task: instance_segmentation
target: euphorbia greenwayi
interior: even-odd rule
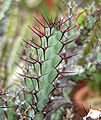
[[[45,23],[45,25],[41,23],[38,19],[35,18],[38,23],[43,27],[44,31],[43,33],[40,29],[39,29],[35,27],[30,28],[39,38],[39,43],[41,44],[37,44],[34,40],[25,41],[26,45],[30,47],[31,51],[28,52],[28,56],[27,54],[26,57],[27,58],[21,57],[20,58],[25,61],[26,67],[26,72],[25,72],[22,74],[19,73],[20,75],[24,77],[24,88],[25,86],[23,93],[21,93],[19,98],[23,99],[24,101],[24,106],[26,106],[26,111],[23,113],[22,118],[21,120],[23,120],[27,118],[29,119],[36,120],[43,120],[45,117],[47,113],[47,111],[45,111],[46,106],[52,101],[51,96],[54,91],[59,88],[63,88],[63,86],[56,86],[54,83],[54,82],[58,77],[59,75],[63,75],[68,73],[70,72],[66,71],[64,72],[59,70],[58,67],[63,60],[68,59],[76,55],[77,54],[64,57],[63,55],[64,53],[62,52],[66,45],[78,39],[79,38],[76,38],[72,40],[69,39],[68,32],[77,26],[67,26],[66,28],[66,23],[70,18],[66,19],[62,19],[58,20],[56,17],[54,21],[48,18],[48,22],[42,14],[42,17]],[[19,109],[23,108],[21,104],[19,104],[17,108],[17,109],[21,108]]]

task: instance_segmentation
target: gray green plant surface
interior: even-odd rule
[[[93,55],[93,50],[99,53],[96,55],[97,59],[96,63],[100,63],[101,54],[100,53],[100,44],[98,44],[97,39],[99,36],[99,28],[100,22],[99,16],[99,10],[96,10],[96,5],[92,7],[90,4],[86,7],[82,6],[78,6],[73,0],[66,4],[66,5],[71,7],[64,7],[65,9],[62,14],[62,18],[56,18],[54,19],[46,17],[48,15],[48,11],[46,7],[47,14],[44,9],[43,11],[46,15],[42,17],[45,24],[44,24],[35,18],[39,24],[40,28],[39,30],[37,26],[29,27],[32,31],[32,32],[38,36],[27,40],[29,32],[27,25],[32,24],[32,14],[26,15],[26,21],[21,29],[21,33],[18,37],[16,33],[19,29],[17,21],[20,20],[18,17],[20,13],[18,8],[14,8],[10,11],[15,15],[10,17],[7,33],[7,39],[4,45],[5,45],[2,54],[1,61],[7,60],[7,68],[9,71],[13,71],[14,65],[15,60],[17,55],[17,51],[21,53],[21,47],[19,47],[23,37],[25,44],[24,51],[24,55],[20,54],[19,57],[23,62],[23,67],[19,65],[22,70],[21,74],[18,72],[21,83],[19,85],[14,81],[18,86],[15,91],[11,91],[5,87],[7,83],[4,83],[3,88],[1,86],[0,99],[0,120],[5,120],[3,119],[12,120],[46,120],[44,119],[58,120],[62,119],[61,117],[65,112],[65,104],[60,105],[55,111],[55,107],[52,108],[51,104],[57,103],[59,97],[65,97],[68,101],[69,97],[68,94],[70,93],[72,84],[65,82],[64,83],[64,79],[67,81],[71,79],[75,81],[81,79],[87,78],[88,81],[93,81],[89,84],[94,88],[95,83],[98,86],[97,89],[101,89],[100,86],[100,77],[101,69],[96,65],[89,61]],[[82,59],[77,58],[79,65],[76,66],[77,69],[71,69],[69,66],[73,60],[73,65],[78,63],[71,57],[76,56],[74,48],[76,47],[77,51],[83,51]],[[27,2],[26,0],[22,0],[22,4],[30,11],[35,9],[28,5],[26,6]],[[10,40],[13,42],[6,42],[11,36],[16,39],[16,41]],[[8,58],[7,50],[11,48],[10,55]],[[67,91],[64,95],[62,90],[68,87]],[[6,77],[11,72],[4,71]],[[49,115],[52,110],[54,114],[50,117]],[[69,79],[68,75],[72,75]],[[69,57],[70,61],[67,61]],[[94,44],[98,47],[93,46]],[[92,78],[94,78],[94,83]],[[77,37],[79,34],[79,38]],[[86,60],[86,64],[84,64]],[[12,77],[9,78],[12,79]],[[44,2],[43,5],[44,7]],[[70,51],[72,52],[67,52]]]
[[[40,11],[42,11],[45,17],[50,14],[50,10],[45,1],[39,0],[41,1],[37,1],[29,0],[31,1],[23,0],[5,0],[1,0],[0,3],[0,15],[2,19],[0,19],[0,85],[1,85],[0,89],[3,88],[7,87],[12,85],[11,89],[14,89],[16,85],[15,86],[16,81],[19,81],[17,76],[16,71],[18,68],[15,63],[18,62],[16,63],[22,64],[22,62],[18,57],[18,53],[22,53],[23,55],[23,49],[21,43],[23,40],[21,39],[27,39],[30,35],[30,37],[34,36],[32,35],[27,25],[32,24],[37,24],[34,20],[32,15],[40,17],[39,12]],[[56,13],[56,12],[54,12],[54,16]],[[30,10],[29,6],[30,7],[32,8]],[[54,6],[53,9],[55,11]],[[26,5],[24,4],[25,2],[26,4]],[[27,7],[28,5],[29,7]],[[46,11],[48,12],[45,12]]]
[[[65,46],[74,41],[78,39],[76,38],[69,41],[68,40],[69,36],[67,36],[67,33],[71,30],[77,26],[72,26],[64,27],[66,22],[71,18],[65,19],[67,20],[59,18],[59,21],[57,17],[53,22],[50,18],[48,22],[42,14],[42,16],[44,21],[46,22],[47,26],[43,24],[35,18],[44,29],[44,33],[35,27],[31,28],[30,26],[30,28],[39,38],[39,42],[40,44],[35,43],[33,39],[25,42],[29,48],[26,57],[20,56],[20,57],[25,63],[25,67],[23,70],[23,74],[18,74],[24,78],[24,80],[22,84],[24,87],[22,93],[17,93],[19,94],[19,98],[20,102],[18,105],[16,98],[18,97],[7,97],[1,98],[1,108],[5,108],[4,111],[5,116],[8,120],[15,120],[19,118],[23,120],[24,119],[29,119],[40,120],[44,119],[47,114],[47,112],[45,109],[48,105],[51,102],[55,100],[53,99],[52,101],[51,97],[54,92],[54,91],[67,86],[59,86],[56,84],[54,84],[59,75],[63,75],[69,73],[69,71],[62,72],[59,68],[60,63],[64,60],[72,57],[76,55],[76,54],[64,57],[61,51],[63,50]],[[18,109],[20,113],[18,115],[17,113]],[[1,113],[3,110],[1,109]],[[17,96],[18,96],[18,95],[14,95]],[[22,104],[23,101],[23,106]]]

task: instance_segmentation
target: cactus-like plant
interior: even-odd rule
[[[0,105],[2,109],[6,106],[7,110],[3,112],[5,113],[8,120],[16,120],[20,118],[21,118],[21,120],[27,119],[38,120],[43,120],[48,112],[45,109],[48,105],[51,102],[55,100],[53,99],[52,101],[52,97],[51,97],[55,90],[57,90],[67,86],[59,86],[55,84],[55,82],[58,78],[59,75],[63,75],[69,73],[68,71],[62,72],[59,68],[60,63],[64,60],[72,57],[76,55],[77,54],[64,57],[62,51],[63,50],[65,46],[74,41],[78,39],[76,38],[74,39],[69,41],[69,37],[67,33],[71,30],[77,26],[69,26],[65,27],[65,23],[71,18],[65,19],[67,20],[63,19],[58,20],[57,17],[54,21],[54,23],[50,18],[48,22],[42,14],[43,19],[47,25],[47,27],[35,18],[43,28],[44,32],[41,31],[35,27],[31,28],[30,26],[30,28],[35,34],[39,36],[39,44],[35,43],[34,40],[25,41],[30,50],[27,55],[26,58],[21,56],[20,58],[25,61],[25,67],[23,70],[23,74],[18,73],[24,78],[24,81],[22,85],[24,86],[23,91],[24,92],[21,92],[13,98],[11,96],[10,100],[5,99],[7,98],[1,99],[1,103],[6,100],[7,101],[3,103],[5,104]],[[17,96],[20,101],[18,104]],[[9,107],[13,107],[14,108],[9,108]]]

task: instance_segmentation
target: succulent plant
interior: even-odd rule
[[[39,38],[39,39],[36,44],[34,39],[27,41],[24,40],[28,49],[27,50],[27,55],[23,57],[21,54],[20,58],[24,61],[24,67],[21,67],[22,71],[23,69],[23,74],[19,73],[23,80],[21,81],[22,83],[18,89],[17,88],[18,92],[13,92],[8,93],[8,90],[5,90],[5,92],[3,88],[0,94],[0,116],[1,116],[0,120],[4,120],[6,118],[9,120],[20,120],[18,119],[25,120],[30,120],[28,119],[35,120],[43,120],[51,110],[49,109],[51,104],[55,101],[57,101],[57,96],[55,99],[54,94],[60,94],[62,90],[60,89],[67,87],[67,85],[61,87],[58,80],[61,75],[63,77],[62,78],[71,73],[68,68],[68,63],[65,67],[65,72],[62,67],[61,69],[61,64],[63,67],[64,61],[66,62],[68,58],[71,58],[77,54],[74,54],[73,56],[73,52],[67,52],[69,47],[70,48],[74,48],[77,43],[78,46],[78,42],[74,42],[77,40],[76,27],[78,22],[83,28],[83,30],[85,29],[85,26],[88,27],[88,18],[91,23],[91,26],[94,26],[95,20],[92,24],[93,18],[92,20],[93,16],[89,16],[91,17],[90,19],[86,16],[87,18],[80,16],[76,20],[76,7],[75,3],[72,2],[70,9],[73,8],[72,12],[69,10],[65,11],[67,12],[65,18],[67,15],[67,19],[64,18],[59,20],[57,17],[54,21],[51,19],[47,18],[42,15],[43,19],[46,24],[46,25],[41,23],[40,21],[35,18],[38,23],[42,26],[41,30],[35,27],[31,28],[30,26],[30,28]],[[56,119],[58,120],[64,110],[65,109],[60,106],[60,110],[61,111],[57,110]],[[79,39],[81,44],[82,43],[85,38],[83,38],[83,39],[83,40]],[[83,31],[80,31],[80,37],[82,37],[82,33]],[[72,17],[71,19],[70,17],[71,15]],[[83,25],[81,25],[82,23],[83,21]],[[85,35],[86,34],[83,34],[84,37]],[[82,15],[82,13],[79,14]],[[70,14],[69,17],[68,14]],[[91,31],[92,27],[90,29]],[[66,55],[71,55],[69,56]]]
[[[25,42],[29,48],[26,57],[19,56],[25,62],[25,66],[23,69],[23,74],[18,74],[24,78],[24,80],[22,83],[22,91],[15,93],[14,97],[9,96],[7,92],[7,95],[5,92],[0,95],[5,95],[1,98],[1,102],[0,107],[2,108],[6,108],[6,110],[4,110],[5,116],[6,117],[10,120],[15,120],[21,118],[21,120],[27,119],[42,120],[44,119],[47,114],[46,108],[48,107],[49,103],[50,103],[56,99],[52,99],[52,95],[56,90],[58,91],[63,88],[68,86],[60,86],[56,84],[55,83],[55,82],[58,78],[58,76],[62,76],[65,74],[71,73],[68,71],[62,72],[60,68],[59,67],[60,63],[64,61],[65,59],[69,59],[77,54],[73,54],[69,56],[63,56],[62,50],[63,50],[65,46],[74,41],[78,39],[76,38],[72,40],[69,40],[69,37],[68,32],[76,27],[77,26],[67,26],[66,28],[65,23],[71,18],[65,19],[67,20],[63,19],[58,20],[56,17],[54,21],[48,18],[48,22],[42,14],[43,19],[46,24],[46,25],[43,24],[35,18],[39,24],[43,27],[44,31],[43,32],[36,28],[37,27],[30,28],[39,38],[39,44],[34,41],[33,39]],[[1,108],[0,112],[3,112]],[[8,95],[9,97],[6,96]]]
[[[34,25],[36,21],[33,20],[33,14],[39,17],[39,11],[41,11],[44,15],[45,16],[50,16],[50,11],[45,2],[45,1],[40,0],[36,3],[36,1],[30,0],[31,1],[23,0],[5,0],[1,0],[0,3],[0,12],[1,10],[0,19],[0,41],[1,39],[0,46],[0,85],[1,83],[3,88],[4,88],[12,84],[12,89],[16,87],[14,86],[13,88],[14,83],[15,83],[13,79],[18,79],[14,74],[18,67],[16,67],[15,62],[22,64],[21,60],[19,61],[18,62],[18,57],[17,52],[19,52],[23,54],[23,49],[21,45],[22,39],[23,37],[23,39],[27,38],[26,39],[30,36],[31,38],[31,33],[27,25],[32,24],[33,21]],[[27,8],[23,1],[25,1],[28,6],[32,8],[33,8],[33,9],[28,10]],[[54,15],[51,13],[52,16],[55,16],[56,14],[54,11]],[[34,1],[36,4],[33,6]],[[37,3],[40,3],[40,5],[38,4]],[[35,8],[33,7],[38,7],[36,8],[34,9]],[[19,24],[18,22],[19,20]]]
[[[99,9],[97,9],[97,7],[96,2],[95,2],[90,1],[90,3],[87,4],[88,8],[85,8],[86,12],[86,16],[84,22],[83,21],[84,25],[82,27],[80,34],[80,36],[77,42],[81,39],[82,40],[81,38],[83,38],[82,44],[83,42],[82,56],[78,61],[77,63],[79,67],[79,70],[74,70],[74,72],[78,71],[77,75],[72,76],[71,78],[74,80],[87,80],[88,82],[88,86],[91,86],[89,87],[95,89],[99,91],[99,93],[101,93],[100,82],[100,70],[101,68],[100,69],[101,62],[100,60],[101,56],[100,58],[101,53],[100,55],[101,47],[100,38],[101,38],[99,33],[101,24],[100,23],[100,18]],[[90,4],[91,3],[91,6]]]

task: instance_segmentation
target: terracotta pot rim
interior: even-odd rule
[[[83,86],[85,87],[80,88],[80,90],[79,90],[75,93],[73,98],[74,100],[75,101],[80,104],[84,104],[84,102],[83,102],[85,98],[88,93],[88,89],[89,90],[87,86]]]
[[[73,102],[76,103],[79,107],[83,107],[82,106],[87,110],[91,109],[90,108],[90,105],[86,105],[85,101],[88,95],[89,95],[88,92],[89,94],[89,89],[87,85],[81,88],[76,92],[75,93],[73,96]],[[96,110],[96,108],[92,107],[92,108]]]
[[[88,88],[87,84],[81,85],[83,86],[80,86],[82,82],[81,80],[72,90],[69,96],[70,96],[71,100],[74,104],[74,111],[77,111],[79,110],[79,115],[78,112],[75,113],[75,117],[76,119],[74,120],[78,120],[81,119],[80,114],[82,116],[86,116],[90,109],[91,108],[89,104],[88,106],[85,102],[86,99],[89,94],[90,89]],[[92,107],[92,109],[96,110],[98,109],[96,109]]]
[[[84,101],[85,101],[86,98],[88,94],[89,90],[88,86],[85,84],[82,86],[79,85],[82,83],[78,84],[72,89],[72,90],[69,96],[70,96],[71,101],[75,104],[73,105],[80,107],[78,108],[82,108],[83,105],[85,109],[88,110],[89,110],[90,106],[87,106]],[[81,80],[80,82],[82,82]]]

